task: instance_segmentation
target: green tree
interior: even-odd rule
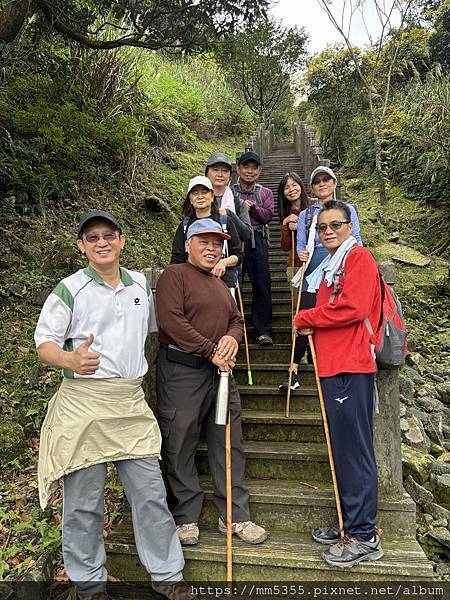
[[[296,27],[286,28],[277,22],[263,19],[253,29],[226,40],[217,53],[218,59],[228,74],[229,78],[240,92],[247,105],[260,121],[268,125],[281,107],[292,105],[292,92],[306,59],[306,46],[307,36],[303,30]]]
[[[196,51],[205,49],[216,36],[229,35],[251,25],[254,19],[265,15],[269,0],[88,0],[9,0],[0,7],[0,41],[12,42],[33,15],[45,21],[47,25],[69,39],[92,49],[106,50],[123,46],[135,46],[154,50],[161,49],[176,51],[183,50]],[[107,27],[112,28],[115,32],[110,39],[104,39],[102,32]]]

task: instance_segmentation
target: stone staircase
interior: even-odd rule
[[[415,505],[406,493],[384,497],[380,493],[379,510],[379,526],[383,529],[382,544],[386,555],[377,562],[364,562],[350,570],[328,567],[321,557],[324,547],[312,540],[310,533],[313,527],[337,522],[334,499],[313,371],[310,365],[300,365],[300,389],[292,393],[290,418],[284,416],[286,395],[278,392],[278,385],[284,378],[290,358],[291,326],[289,285],[286,280],[286,254],[280,250],[280,229],[276,214],[271,227],[270,261],[272,278],[274,319],[273,334],[274,346],[263,348],[250,342],[250,354],[254,386],[248,386],[244,348],[240,350],[235,375],[242,397],[244,438],[246,442],[246,482],[251,492],[251,515],[253,520],[265,526],[270,533],[270,539],[260,546],[249,546],[235,539],[233,552],[234,560],[233,572],[235,581],[344,581],[431,580],[433,571],[415,538]],[[184,573],[186,580],[199,582],[226,581],[226,537],[217,532],[218,515],[212,500],[212,489],[208,474],[206,445],[201,444],[198,451],[198,466],[206,496],[200,523],[201,537],[198,546],[185,548],[186,567]],[[113,576],[129,581],[146,580],[147,576],[140,564],[133,541],[130,519],[128,515],[107,541],[108,569]],[[278,182],[287,171],[294,170],[302,175],[302,165],[293,145],[276,145],[271,154],[264,159],[264,171],[261,183],[276,192]],[[244,283],[243,293],[244,305],[249,308],[251,288]],[[254,340],[249,329],[249,341]]]

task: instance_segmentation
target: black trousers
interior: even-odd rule
[[[165,349],[161,348],[158,353],[157,362],[157,413],[162,435],[162,452],[166,476],[174,504],[172,511],[176,524],[198,522],[202,507],[204,494],[200,486],[195,460],[195,456],[203,424],[208,448],[208,457],[214,491],[214,501],[222,518],[226,518],[225,426],[215,425],[215,406],[219,377],[217,367],[205,361],[200,370],[168,361]],[[232,480],[232,522],[248,521],[250,517],[249,508],[249,493],[244,483],[245,459],[241,426],[241,405],[239,393],[233,377],[230,377],[230,391]]]
[[[299,364],[305,353],[305,351],[308,351],[308,356],[311,363],[313,359],[310,357],[310,353],[308,341],[308,337],[303,335],[297,335],[296,338],[294,353],[294,363]],[[300,302],[300,309],[307,309],[314,308],[316,303],[316,294],[314,293],[303,291]]]
[[[335,376],[320,378],[327,412],[336,474],[341,501],[345,530],[360,541],[366,541],[372,538],[376,522],[377,508],[377,473],[372,434],[373,397],[374,391],[374,374],[341,373]]]
[[[263,237],[262,232],[254,230],[254,236],[255,246],[253,249],[251,241],[245,242],[244,259],[244,271],[248,274],[252,288],[252,321],[256,336],[263,334],[270,334],[272,326],[272,308],[271,281],[269,265],[269,244],[267,239]]]

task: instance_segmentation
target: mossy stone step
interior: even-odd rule
[[[281,326],[290,326],[292,322],[292,319],[290,311],[274,310],[272,314],[272,327]],[[252,317],[248,312],[244,312],[244,314],[247,326],[251,324]],[[289,308],[290,310],[290,303]]]
[[[264,526],[269,532],[282,531],[294,533],[310,533],[314,527],[337,523],[337,517],[334,494],[331,483],[303,480],[279,480],[246,479],[245,481],[250,491],[250,510],[252,520]],[[378,507],[377,524],[383,531],[383,538],[402,537],[415,540],[415,504],[406,492],[401,500],[381,500]],[[219,515],[213,501],[213,488],[209,477],[204,475],[201,479],[202,488],[205,492],[205,500],[200,521],[200,525],[216,527]]]
[[[328,458],[325,445],[316,443],[279,442],[257,441],[245,441],[246,477],[253,478],[298,479],[302,480],[331,481]],[[199,474],[204,475],[209,473],[208,458],[208,451],[206,443],[200,443],[197,450],[196,461]]]
[[[290,288],[287,282],[280,287],[272,286],[272,300],[276,300],[279,299],[289,303],[290,306]],[[244,287],[242,293],[244,308],[251,305],[252,299],[252,295],[251,288],[248,284],[244,284]]]
[[[253,363],[256,365],[264,361],[269,367],[271,363],[278,363],[284,365],[285,370],[290,361],[291,349],[291,344],[274,344],[271,346],[262,346],[257,343],[249,343],[250,362],[253,371]],[[245,347],[244,343],[241,343],[237,357],[237,368],[247,369]],[[234,372],[236,374],[236,368]]]
[[[277,388],[281,382],[285,380],[288,370],[290,354],[286,353],[286,363],[270,363],[269,355],[258,353],[258,361],[267,356],[267,363],[259,364],[251,363],[253,382],[256,385],[271,385]],[[299,366],[298,373],[299,381],[301,386],[315,386],[315,377],[313,365],[302,365]],[[233,371],[236,382],[240,385],[247,385],[247,365],[245,361],[245,353],[238,356],[237,366]],[[277,360],[279,360],[279,352],[275,352]],[[252,354],[255,358],[256,351]],[[251,354],[250,359],[253,359]]]
[[[256,385],[250,386],[242,384],[239,388],[243,409],[256,410],[264,410],[271,411],[285,415],[286,393],[279,392],[278,388],[272,385]],[[290,405],[290,412],[295,413],[310,413],[318,410],[319,404],[316,386],[303,386],[298,389],[291,392]]]
[[[341,569],[328,566],[323,560],[321,556],[325,548],[320,544],[315,543],[308,534],[289,534],[285,532],[273,532],[265,544],[252,546],[233,537],[233,571],[234,581],[257,582],[300,582],[305,581],[332,582],[430,580],[433,576],[432,564],[427,560],[418,543],[414,540],[401,538],[383,541],[384,556],[377,561],[366,561],[350,569]],[[186,581],[209,582],[226,581],[226,536],[212,529],[202,529],[198,546],[183,548],[186,564],[183,572]],[[111,576],[127,581],[148,581],[148,576],[140,563],[135,546],[132,542],[128,531],[121,531],[117,529],[106,541],[108,556],[106,567]]]
[[[251,441],[314,443],[325,443],[321,417],[319,413],[293,413],[288,417],[271,411],[251,410],[244,410],[242,414],[242,426],[244,438],[246,444]]]

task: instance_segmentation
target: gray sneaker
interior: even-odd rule
[[[319,543],[326,544],[330,545],[338,543],[341,539],[340,531],[337,524],[329,527],[315,528],[312,532],[312,536],[315,541]]]
[[[345,568],[351,567],[363,561],[380,559],[384,555],[380,542],[380,535],[374,534],[374,541],[359,541],[347,534],[342,541],[329,547],[322,555],[323,559],[330,565]]]
[[[199,535],[199,529],[197,523],[189,523],[187,524],[181,524],[177,526],[177,531],[178,535],[181,545],[185,546],[190,545],[195,545],[198,543]]]
[[[264,528],[257,525],[251,521],[246,521],[244,522],[240,522],[232,523],[232,531],[233,535],[237,535],[240,539],[247,543],[255,545],[262,543],[268,538],[268,534]],[[227,530],[226,525],[220,517],[219,519],[218,528],[221,533],[226,534]]]

